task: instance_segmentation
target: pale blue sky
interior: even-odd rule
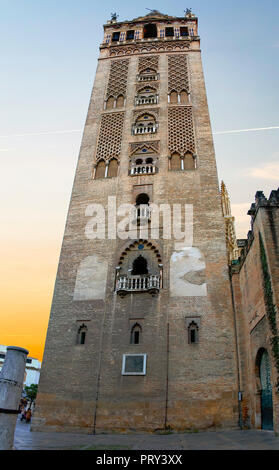
[[[178,0],[174,2],[154,0],[141,5],[127,0],[97,2],[86,0],[1,0],[1,7],[1,73],[0,77],[1,111],[0,154],[2,163],[1,194],[5,201],[4,224],[4,238],[16,237],[15,228],[23,230],[26,223],[37,237],[61,241],[81,138],[81,132],[32,136],[28,134],[55,131],[83,129],[99,52],[98,48],[103,36],[102,26],[115,10],[119,15],[119,21],[147,14],[146,7],[176,16],[183,16],[185,7],[190,7],[199,18],[199,29],[211,120],[214,132],[241,129],[279,126],[278,110],[279,98],[278,86],[279,64],[279,1],[248,0],[242,1],[192,0],[187,3]],[[224,180],[229,190],[235,215],[244,214],[237,227],[239,236],[245,236],[250,218],[246,216],[247,205],[253,201],[256,190],[262,189],[269,195],[270,190],[278,187],[279,133],[279,129],[245,133],[218,135],[214,137],[219,178]],[[28,135],[7,138],[16,134]]]

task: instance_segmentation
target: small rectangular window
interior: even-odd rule
[[[128,30],[126,34],[126,40],[133,40],[135,35],[135,31],[133,30]]]
[[[190,329],[190,341],[191,343],[195,343],[196,341],[196,332],[193,328],[191,331]]]
[[[5,359],[5,354],[0,353],[2,354],[0,354],[0,359]]]
[[[112,42],[116,42],[119,41],[120,36],[120,32],[114,32],[112,36]]]
[[[122,375],[145,375],[146,373],[146,354],[124,354],[123,356],[122,369]]]
[[[86,332],[85,331],[83,332],[81,332],[80,343],[80,344],[84,345],[82,344],[86,344],[85,343]]]
[[[174,35],[174,28],[172,27],[166,27],[166,32],[165,30],[166,37],[173,37]]]
[[[33,363],[32,362],[32,359],[27,359],[26,363],[27,362],[29,364]]]
[[[180,34],[183,38],[184,37],[189,35],[188,28],[186,27],[181,27],[180,30]]]

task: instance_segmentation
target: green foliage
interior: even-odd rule
[[[267,317],[270,325],[271,331],[273,335],[270,340],[271,346],[272,351],[277,372],[277,379],[276,383],[277,393],[279,393],[279,338],[276,320],[276,310],[275,306],[273,302],[273,294],[267,259],[265,250],[262,238],[259,232],[260,253],[262,269],[263,276],[263,280],[264,298],[266,310]]]
[[[29,386],[25,386],[25,391],[27,395],[28,399],[29,399],[33,402],[36,398],[38,390],[38,385],[36,384],[32,384]]]

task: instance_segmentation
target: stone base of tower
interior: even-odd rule
[[[185,401],[181,400],[169,403],[167,408],[160,403],[153,401],[124,402],[118,403],[112,401],[106,402],[99,401],[98,405],[95,425],[94,427],[95,404],[91,402],[82,403],[77,401],[68,401],[56,399],[50,395],[39,396],[35,414],[32,420],[31,431],[48,431],[91,434],[116,432],[120,433],[143,432],[151,433],[167,430],[182,432],[186,431],[228,429],[238,429],[238,418],[237,395],[231,392],[223,392],[218,398],[194,399]]]

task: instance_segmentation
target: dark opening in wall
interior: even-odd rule
[[[156,25],[151,23],[152,24],[146,24],[144,27],[144,38],[152,38],[157,37],[157,29]]]
[[[145,205],[149,204],[149,196],[147,194],[143,193],[142,193],[138,195],[136,199],[136,205]]]
[[[165,31],[165,36],[168,37],[173,37],[174,35],[174,28],[172,27],[167,27]]]
[[[189,32],[187,27],[181,27],[180,30],[180,36],[185,36],[183,37],[188,36],[189,36]]]
[[[120,32],[114,32],[112,36],[112,42],[120,41],[119,40],[120,36]]]
[[[134,260],[133,264],[132,275],[144,275],[148,274],[147,261],[144,257],[140,255]]]
[[[128,30],[126,34],[126,40],[133,40],[134,38],[134,30]]]
[[[85,342],[86,332],[84,331],[82,332],[81,333],[80,340],[80,344],[85,344]]]

